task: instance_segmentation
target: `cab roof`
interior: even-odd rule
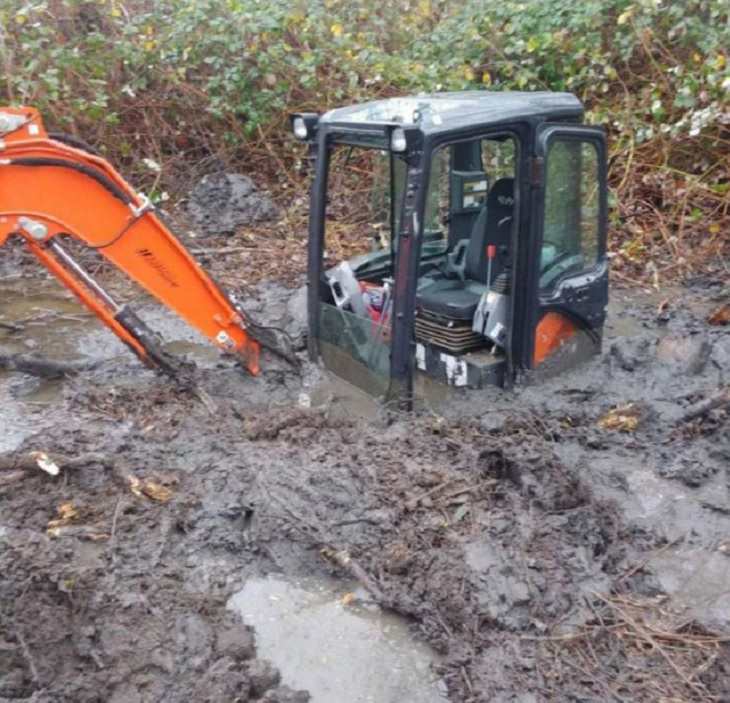
[[[424,133],[447,132],[473,126],[481,126],[529,117],[572,119],[583,117],[583,105],[573,94],[543,91],[539,92],[485,91],[475,90],[460,92],[446,92],[385,99],[334,109],[321,116],[320,122],[325,124],[374,126],[399,124],[416,126]]]

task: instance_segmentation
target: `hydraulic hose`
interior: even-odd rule
[[[57,141],[71,147],[84,151],[95,156],[100,156],[99,151],[93,147],[87,142],[80,138],[66,133],[58,132],[50,132],[48,135],[50,139]]]

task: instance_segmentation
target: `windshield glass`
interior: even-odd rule
[[[422,254],[424,256],[443,253],[448,246],[449,192],[450,155],[449,149],[440,149],[433,154],[431,165],[425,212]]]

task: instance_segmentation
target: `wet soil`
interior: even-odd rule
[[[302,378],[274,359],[264,359],[262,377],[249,379],[227,359],[219,359],[172,318],[143,302],[142,313],[181,352],[196,360],[198,381],[220,407],[214,414],[196,398],[142,368],[104,331],[68,318],[36,328],[27,320],[39,311],[17,310],[24,286],[11,282],[0,305],[0,321],[26,320],[20,332],[0,332],[1,345],[13,351],[34,346],[65,360],[98,362],[92,370],[52,384],[17,374],[0,375],[0,450],[46,452],[52,457],[92,456],[87,464],[50,476],[39,470],[0,490],[0,699],[44,701],[306,701],[309,694],[293,691],[291,660],[300,655],[283,636],[278,655],[283,677],[256,652],[256,633],[231,606],[233,597],[262,580],[343,583],[331,592],[342,608],[376,607],[407,619],[413,636],[433,651],[432,680],[454,701],[721,701],[730,699],[730,425],[727,409],[717,409],[692,422],[681,422],[682,411],[729,381],[730,329],[708,325],[707,317],[728,292],[719,285],[681,289],[660,296],[614,291],[604,355],[569,373],[503,391],[462,392],[409,416],[387,413],[318,369],[307,367]],[[249,308],[269,311],[286,326],[298,308],[283,289],[267,286]],[[341,690],[339,701],[374,700],[361,691]],[[378,594],[352,585],[362,573]],[[401,693],[393,702],[416,703],[424,698]],[[333,656],[333,681],[341,673]]]

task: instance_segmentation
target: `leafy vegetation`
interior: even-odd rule
[[[301,109],[319,109],[372,97],[424,90],[497,89],[544,89],[573,91],[587,103],[589,121],[605,124],[611,134],[615,271],[626,276],[650,274],[661,279],[692,273],[700,259],[714,261],[728,253],[730,122],[730,20],[727,0],[503,0],[499,2],[430,0],[195,0],[0,0],[0,100],[37,105],[56,127],[83,135],[148,186],[175,188],[174,174],[188,174],[192,163],[209,169],[213,158],[286,181],[300,153],[287,134],[286,112]],[[147,167],[152,163],[163,164],[162,178]]]

